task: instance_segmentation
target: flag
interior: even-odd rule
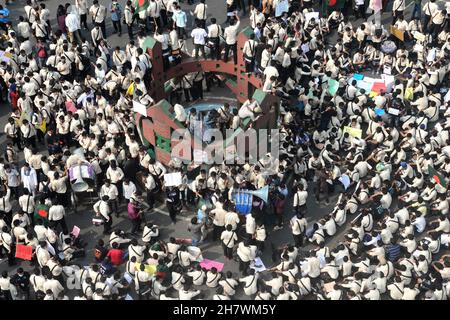
[[[447,183],[445,177],[442,175],[437,171],[430,165],[428,167],[428,171],[431,178],[437,183],[441,185],[441,186],[445,188],[447,187]]]
[[[135,83],[133,82],[132,81],[128,88],[126,92],[126,95],[131,96],[134,94],[135,88]]]
[[[37,220],[41,220],[44,224],[45,226],[48,222],[49,207],[47,205],[43,204],[38,204],[35,208],[34,215],[35,221]]]
[[[40,126],[39,127],[39,128],[45,135],[46,131],[46,122],[44,118]]]
[[[149,5],[149,1],[147,0],[135,0],[135,6],[136,10],[135,12],[136,14],[142,11],[147,9]]]
[[[330,7],[334,7],[332,8],[336,10],[340,9],[343,9],[346,3],[346,1],[344,0],[328,0],[328,6]]]

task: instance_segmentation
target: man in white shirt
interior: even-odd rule
[[[293,237],[297,248],[301,247],[303,244],[304,233],[305,233],[307,225],[307,221],[301,213],[298,213],[292,217],[290,221],[290,225],[292,230]]]
[[[238,240],[237,235],[235,231],[233,231],[233,228],[231,224],[226,225],[226,230],[222,232],[221,236],[222,244],[224,252],[224,255],[227,259],[232,260],[233,258],[233,248],[236,240],[237,241]]]
[[[230,50],[234,51],[233,52],[234,64],[237,64],[237,31],[240,25],[240,20],[237,14],[234,15],[235,19],[231,19],[229,23],[230,25],[224,30],[225,46],[225,51],[223,60],[228,63],[228,59]]]
[[[48,219],[51,223],[52,227],[56,229],[57,226],[60,225],[64,234],[68,234],[68,230],[67,225],[65,219],[65,210],[63,206],[60,204],[56,203],[52,205],[51,205],[49,210]]]
[[[88,7],[87,0],[75,0],[75,5],[77,9],[80,19],[80,25],[86,30],[88,29],[87,22],[87,15]]]
[[[205,0],[200,0],[200,3],[196,5],[196,6],[193,13],[196,19],[200,24],[200,27],[204,29],[205,29],[206,20],[207,14],[207,10],[208,6],[205,4]]]
[[[29,164],[25,163],[23,167],[21,169],[21,179],[23,186],[29,193],[30,194],[34,196],[38,184],[37,175],[35,169],[31,168]]]
[[[101,5],[100,5],[98,0],[94,0],[92,5],[89,10],[89,14],[91,15],[93,24],[100,27],[102,31],[103,36],[106,37],[106,33],[105,18],[106,18],[107,10],[105,6]]]
[[[191,35],[195,48],[194,50],[195,54],[195,58],[198,59],[198,54],[200,49],[203,58],[205,58],[205,52],[204,48],[205,44],[205,40],[208,35],[200,22],[197,22],[197,26],[196,28],[192,30]]]
[[[118,203],[118,197],[119,195],[117,186],[113,184],[112,185],[110,179],[106,179],[104,184],[100,189],[100,194],[99,192],[100,197],[107,196],[109,197],[109,204],[111,211],[111,213],[115,213],[117,218],[118,216],[119,218]]]
[[[80,34],[80,28],[81,30],[80,22],[74,8],[73,8],[71,12],[67,14],[66,19],[65,17],[65,22],[67,29],[70,41],[71,42],[73,43],[74,41],[78,43],[79,44],[83,43],[82,42]]]

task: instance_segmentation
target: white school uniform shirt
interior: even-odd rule
[[[63,206],[61,205],[52,205],[49,210],[48,220],[51,221],[58,221],[64,218],[65,212],[65,210]]]
[[[32,214],[34,211],[35,202],[34,201],[34,197],[31,195],[21,195],[23,196],[19,197],[19,205],[24,212],[30,214]]]
[[[256,293],[257,291],[257,282],[259,275],[258,273],[253,274],[255,275],[250,275],[243,278],[239,279],[239,282],[243,282],[244,284],[244,293],[248,296],[250,296]]]
[[[100,197],[102,197],[105,195],[107,195],[111,201],[117,199],[118,195],[118,191],[117,187],[113,184],[109,184],[111,185],[108,187],[105,185],[102,186],[100,190]]]
[[[131,180],[130,182],[129,180],[128,185],[124,183],[123,184],[123,190],[124,198],[128,200],[132,197],[133,193],[137,190],[136,187],[136,186]]]
[[[105,20],[106,14],[106,10],[105,6],[101,5],[98,5],[98,7],[92,5],[89,10],[89,12],[92,17],[96,23],[101,23]]]
[[[230,231],[224,230],[221,235],[221,239],[224,245],[229,248],[233,248],[236,240],[237,241],[238,240],[237,235],[235,231]]]
[[[200,20],[206,20],[207,14],[206,12],[208,7],[207,5],[203,3],[198,3],[195,8],[193,13],[196,18]]]
[[[234,24],[236,25],[226,27],[224,31],[224,36],[226,44],[231,45],[235,44],[237,40],[237,31],[240,25],[240,21],[238,21]]]

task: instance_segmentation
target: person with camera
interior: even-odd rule
[[[113,26],[115,31],[114,33],[118,33],[119,38],[120,37],[122,33],[121,19],[123,10],[122,11],[122,6],[119,4],[117,0],[113,0],[109,8],[111,14],[111,18]]]

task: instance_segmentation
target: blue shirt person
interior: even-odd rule
[[[0,5],[0,27],[6,31],[6,24],[10,22],[9,16],[10,12],[7,8]]]
[[[122,6],[115,0],[109,5],[109,10],[111,14],[111,18],[115,32],[116,33],[118,32],[120,37],[122,32],[121,25],[122,7]]]

